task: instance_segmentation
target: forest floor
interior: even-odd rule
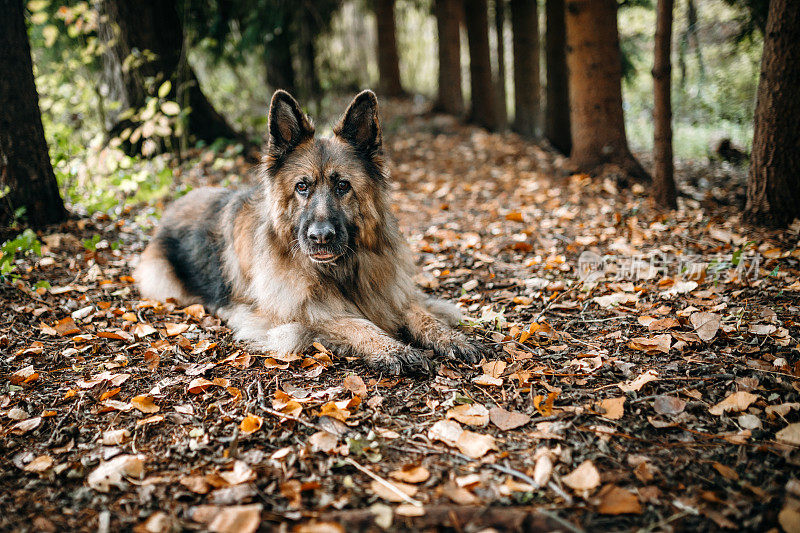
[[[617,191],[612,168],[600,179],[571,174],[563,158],[511,134],[492,135],[441,116],[418,114],[410,103],[388,106],[384,137],[393,160],[395,209],[420,266],[419,281],[426,291],[461,302],[474,321],[464,328],[486,345],[485,360],[473,367],[442,360],[431,377],[378,376],[357,361],[335,358],[321,345],[291,358],[255,353],[232,340],[231,331],[200,307],[141,300],[129,275],[155,221],[150,206],[128,209],[117,219],[101,216],[71,221],[42,234],[43,254],[17,260],[17,282],[3,282],[0,320],[0,531],[130,530],[297,531],[428,530],[623,531],[627,530],[800,530],[800,254],[797,226],[780,233],[750,230],[740,223],[741,173],[720,167],[680,166],[681,210],[667,215],[654,210],[643,187]],[[215,164],[212,154],[202,154],[196,166],[184,168],[180,179],[195,186],[244,175],[244,163]]]

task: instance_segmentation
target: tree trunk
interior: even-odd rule
[[[505,0],[494,0],[494,10],[495,30],[497,38],[497,67],[495,84],[496,88],[498,124],[499,129],[506,129],[508,119],[506,81],[504,32],[505,20]]]
[[[17,211],[24,207],[24,219],[35,228],[65,220],[66,213],[51,164],[42,124],[32,67],[30,47],[24,16],[23,0],[0,0],[0,8],[3,14],[0,18],[0,78],[0,161],[0,189],[8,188],[8,193],[0,197],[0,224],[12,222]]]
[[[316,101],[320,98],[322,90],[316,67],[316,62],[317,50],[315,38],[320,31],[320,26],[317,22],[316,18],[319,14],[310,10],[314,8],[305,7],[300,19],[300,26],[298,34],[298,44],[299,52],[298,56],[300,61],[303,84],[301,95],[304,99]]]
[[[545,136],[555,148],[564,154],[569,154],[571,149],[570,112],[569,97],[568,74],[566,52],[566,36],[564,0],[546,0],[546,35],[545,39],[546,71],[546,99],[545,122]]]
[[[104,0],[101,4],[101,12],[99,34],[107,48],[103,58],[103,77],[109,91],[109,99],[117,101],[122,105],[117,111],[108,114],[107,129],[113,136],[132,124],[128,121],[119,119],[120,114],[127,109],[139,109],[144,105],[148,96],[155,95],[163,82],[170,79],[173,87],[167,97],[190,109],[187,127],[188,133],[204,141],[211,142],[221,137],[247,142],[241,134],[235,131],[215,109],[200,89],[196,75],[188,64],[185,56],[183,30],[177,11],[176,0],[139,0],[132,2],[125,0]]]
[[[435,0],[435,10],[438,34],[438,52],[439,62],[437,110],[454,115],[462,115],[464,111],[464,105],[462,87],[460,35],[460,23],[462,19],[462,9],[461,0]]]
[[[800,138],[797,131],[797,125],[800,121],[800,101],[797,97],[797,88],[800,84],[800,3],[795,0],[771,0],[766,28],[754,123],[754,137],[747,191],[746,219],[754,223],[776,227],[784,227],[800,216]]]
[[[471,105],[470,120],[475,123],[491,131],[498,130],[498,120],[496,110],[496,102],[493,84],[488,33],[488,8],[486,0],[464,0],[465,22],[467,33],[470,61],[470,73]]]
[[[537,2],[526,0],[510,0],[513,38],[514,72],[514,86],[515,114],[513,126],[514,131],[528,137],[535,137],[537,119],[539,112],[540,88],[539,57],[539,40]]]
[[[396,38],[395,13],[395,4],[394,0],[375,0],[375,14],[377,21],[377,48],[379,79],[379,91],[386,96],[400,96],[404,94],[400,79],[399,60]]]
[[[673,8],[674,0],[658,0],[656,30],[655,34],[653,75],[654,81],[654,140],[653,197],[658,205],[672,209],[677,209],[676,189],[674,179],[672,139],[671,84],[671,49]]]
[[[274,90],[283,89],[295,95],[297,94],[297,78],[293,62],[293,58],[291,49],[292,41],[292,36],[288,23],[284,23],[280,31],[276,31],[273,37],[265,47],[265,57],[267,81],[270,87]]]
[[[615,164],[628,176],[643,181],[649,181],[649,176],[630,152],[626,137],[622,106],[621,81],[621,56],[617,26],[617,0],[566,0],[566,13],[572,145],[571,159],[581,170],[592,172],[607,164]]]

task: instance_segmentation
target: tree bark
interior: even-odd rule
[[[545,8],[546,22],[545,52],[546,60],[546,89],[545,136],[555,148],[564,154],[569,154],[571,150],[571,135],[568,75],[566,52],[566,29],[564,0],[546,0]]]
[[[292,36],[288,23],[284,23],[280,31],[276,31],[273,37],[265,47],[265,57],[267,82],[273,90],[283,89],[294,95],[297,95],[297,78],[294,66],[291,47],[292,43]]]
[[[377,21],[377,48],[379,79],[379,91],[386,96],[399,96],[404,95],[400,77],[399,64],[399,58],[396,39],[395,10],[395,0],[375,0],[375,14]]]
[[[23,0],[0,0],[0,8],[3,14],[0,18],[0,78],[0,161],[0,189],[9,188],[8,193],[0,199],[0,223],[13,222],[15,211],[25,207],[24,219],[35,228],[65,220],[67,214],[60,196],[56,179],[51,164],[42,124],[32,67],[30,47],[24,16]]]
[[[800,137],[796,128],[800,120],[800,101],[797,97],[797,88],[800,84],[800,3],[795,0],[771,0],[766,28],[754,123],[754,137],[748,181],[745,217],[749,222],[774,227],[784,227],[800,216]]]
[[[471,103],[470,120],[475,123],[491,131],[498,130],[495,93],[493,85],[488,32],[488,8],[486,0],[464,0],[465,23],[467,32],[470,61],[470,75]]]
[[[435,13],[437,22],[439,67],[438,82],[438,97],[436,105],[437,110],[458,116],[464,114],[464,104],[462,86],[460,37],[460,23],[463,17],[461,0],[435,0]]]
[[[528,0],[510,0],[513,41],[514,69],[514,87],[515,113],[513,128],[517,133],[529,137],[535,137],[537,121],[539,113],[540,89],[539,54],[539,40],[537,2]]]
[[[119,110],[108,114],[107,129],[113,136],[131,124],[118,118],[126,109],[139,109],[144,105],[148,96],[155,94],[162,83],[167,80],[172,81],[172,88],[168,97],[184,107],[188,105],[191,109],[188,119],[188,133],[203,141],[212,142],[218,138],[227,138],[247,142],[241,134],[233,129],[215,109],[201,90],[196,76],[187,62],[184,49],[183,28],[178,15],[176,0],[102,0],[99,34],[107,48],[103,58],[103,77],[109,91],[109,98],[121,104]]]
[[[671,51],[673,8],[674,0],[658,0],[655,38],[653,75],[654,81],[654,142],[653,197],[658,205],[672,209],[677,209],[676,189],[674,179],[671,113]]]
[[[572,148],[571,159],[582,171],[592,172],[607,164],[616,165],[629,177],[642,181],[649,181],[650,177],[630,152],[626,137],[622,106],[621,81],[621,56],[617,26],[617,0],[567,0],[566,5],[567,53],[569,76]]]
[[[508,119],[507,102],[504,34],[505,20],[505,0],[494,0],[494,11],[495,31],[497,38],[497,46],[496,50],[497,62],[496,77],[495,84],[496,88],[498,124],[499,129],[506,129]]]

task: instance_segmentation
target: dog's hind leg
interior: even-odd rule
[[[268,321],[247,305],[238,305],[221,309],[217,313],[234,331],[235,340],[241,341],[258,350],[276,352],[282,354],[303,352],[314,340],[314,335],[308,328],[297,322],[288,323],[272,327],[268,327]]]
[[[433,297],[430,297],[425,300],[424,305],[425,308],[438,319],[451,326],[455,326],[459,324],[464,317],[461,308],[448,301]]]
[[[176,300],[181,306],[200,302],[199,298],[193,296],[188,293],[175,273],[173,267],[163,252],[159,239],[154,239],[148,245],[139,258],[139,262],[133,274],[141,294],[145,298],[156,300],[163,302],[170,298]]]

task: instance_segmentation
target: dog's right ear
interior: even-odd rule
[[[268,158],[270,166],[278,164],[295,148],[303,142],[312,138],[314,134],[314,126],[308,117],[304,114],[296,100],[287,92],[283,90],[277,90],[273,95],[270,106],[268,122],[269,139],[268,144]]]

